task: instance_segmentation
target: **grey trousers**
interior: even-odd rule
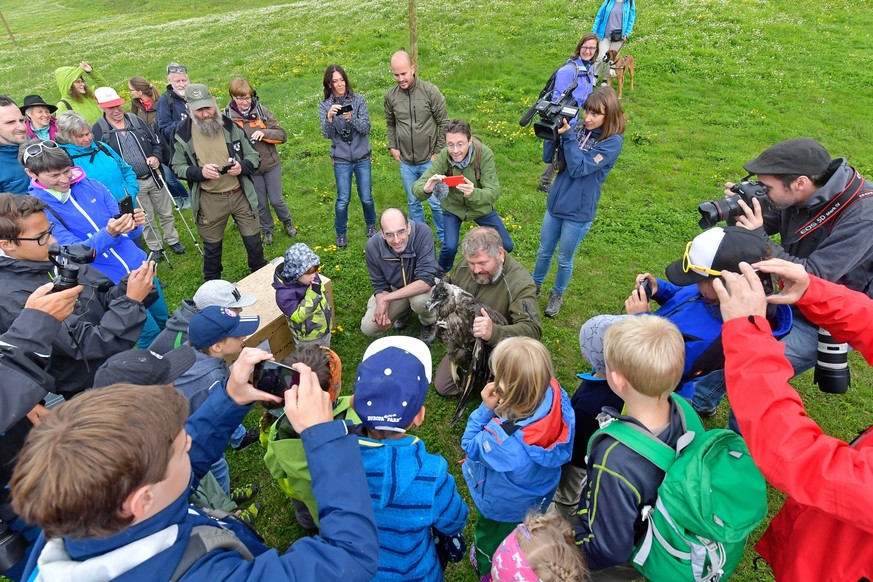
[[[161,235],[157,228],[158,222],[163,233],[163,239],[170,245],[178,243],[180,239],[175,226],[171,197],[167,191],[158,187],[150,177],[142,179],[137,179],[140,189],[136,199],[138,204],[146,214],[146,223],[143,228],[143,237],[150,251],[162,249]]]
[[[267,173],[250,175],[257,194],[260,229],[265,232],[274,232],[274,224],[270,210],[270,205],[274,207],[278,221],[285,222],[291,220],[292,216],[282,195],[282,165],[278,165]]]

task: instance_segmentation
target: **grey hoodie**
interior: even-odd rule
[[[189,415],[199,408],[207,398],[211,388],[228,377],[229,373],[227,365],[224,359],[210,356],[198,350],[195,350],[196,359],[194,365],[173,382],[175,388],[189,401],[190,409]]]
[[[193,299],[184,299],[180,307],[174,311],[172,316],[168,320],[164,329],[159,333],[148,347],[148,349],[158,354],[163,355],[169,352],[179,345],[187,344],[188,340],[188,327],[193,316],[199,311],[196,306]]]

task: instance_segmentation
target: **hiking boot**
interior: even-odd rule
[[[422,325],[420,332],[420,340],[427,344],[431,344],[435,338],[436,334],[436,324],[431,324],[429,325]]]
[[[257,483],[252,483],[237,487],[231,490],[230,495],[231,500],[240,505],[248,501],[259,491],[259,487]]]
[[[186,250],[184,246],[179,242],[176,243],[169,246],[173,251],[176,255],[181,255],[185,254]]]
[[[347,245],[347,240],[345,235],[338,235],[336,241],[336,246],[340,248],[345,248]]]
[[[399,331],[405,329],[407,325],[410,318],[410,313],[408,310],[406,313],[400,316],[394,321],[393,326],[394,329]]]
[[[254,521],[259,515],[263,508],[262,504],[258,503],[254,503],[237,514],[237,518],[251,528],[254,528]]]
[[[550,191],[550,184],[542,182],[538,184],[537,189],[537,190],[548,194]]]
[[[289,237],[295,237],[298,233],[296,228],[292,220],[288,220],[283,223],[284,225],[284,229],[286,233]]]
[[[260,432],[258,428],[253,428],[247,430],[245,435],[239,445],[232,448],[236,451],[240,451],[244,450],[256,442],[259,442],[260,438]]]
[[[548,303],[545,309],[544,314],[548,317],[553,317],[558,314],[562,306],[563,302],[563,298],[562,294],[553,291],[550,295]]]
[[[264,231],[263,234],[263,244],[266,245],[272,245],[273,243],[273,233],[268,231]]]
[[[536,288],[535,292],[535,296],[538,298],[541,297],[542,292],[541,289],[541,284],[535,284]]]
[[[376,230],[375,225],[371,225],[373,226],[367,226],[366,233],[367,238],[370,238],[376,234]]]
[[[156,264],[160,262],[162,258],[162,254],[163,252],[161,248],[156,250],[150,250],[149,255],[148,253],[147,261],[154,261]]]

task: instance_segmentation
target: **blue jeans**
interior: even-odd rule
[[[565,292],[572,274],[575,253],[591,226],[592,222],[580,222],[557,218],[553,216],[546,210],[542,223],[538,253],[533,278],[537,286],[542,284],[549,269],[557,246],[559,246],[558,255],[558,270],[553,288],[553,292],[560,294]]]
[[[210,469],[214,477],[220,486],[229,497],[230,493],[230,484],[229,467],[224,454],[220,459],[213,464]],[[239,425],[233,432],[229,443],[231,447],[238,447],[246,433],[246,429],[243,425]]]
[[[819,329],[803,317],[795,313],[795,317],[790,332],[780,340],[785,346],[785,355],[793,367],[796,376],[814,367],[817,357],[818,340],[817,335]],[[715,410],[726,394],[726,385],[724,371],[719,370],[706,375],[695,383],[695,390],[692,402],[694,409],[703,411]],[[730,410],[728,428],[738,433],[739,431],[734,414]]]
[[[417,165],[412,165],[400,161],[401,178],[403,186],[407,196],[408,204],[409,218],[416,221],[424,223],[426,222],[422,204],[413,194],[412,190],[412,186],[415,181],[420,178],[431,165],[431,161]],[[443,215],[439,200],[432,196],[427,200],[432,212],[434,226],[436,230],[437,237],[441,244],[444,242]]]
[[[149,346],[157,336],[165,327],[168,317],[168,308],[165,301],[163,293],[157,278],[154,278],[154,287],[158,293],[158,298],[146,311],[146,320],[140,337],[137,342],[137,347]]]
[[[335,162],[333,166],[337,190],[337,199],[335,205],[335,228],[337,236],[345,236],[347,231],[348,213],[348,208],[350,201],[352,176],[354,172],[358,194],[363,210],[366,227],[374,227],[376,222],[376,216],[371,184],[371,162],[369,158],[355,163],[343,163]]]
[[[189,194],[185,187],[166,164],[162,164],[163,175],[167,186],[173,198],[185,198],[189,196]]]
[[[230,484],[229,467],[224,454],[223,456],[210,467],[210,471],[226,495],[230,496]]]
[[[461,223],[461,219],[449,211],[443,211],[444,240],[440,250],[438,263],[442,270],[447,272],[452,269],[459,244],[459,235]],[[507,229],[496,211],[492,212],[473,220],[477,225],[495,228],[501,236],[503,248],[510,253],[514,248],[514,244]]]

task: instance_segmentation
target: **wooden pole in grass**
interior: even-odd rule
[[[0,20],[2,20],[3,24],[5,27],[14,47],[18,47],[16,42],[13,34],[4,16],[3,15],[2,11],[0,11]]]
[[[409,32],[410,53],[413,64],[417,66],[418,59],[417,36],[417,17],[416,0],[409,0],[408,4]]]

